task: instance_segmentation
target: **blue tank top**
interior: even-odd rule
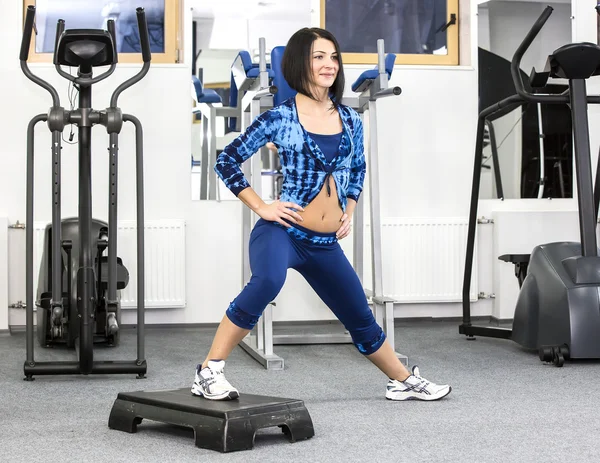
[[[316,134],[308,132],[310,136],[315,142],[319,147],[328,162],[330,162],[336,157],[341,140],[342,132],[336,134],[328,135],[320,134]]]

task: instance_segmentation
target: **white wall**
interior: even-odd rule
[[[147,323],[216,323],[221,319],[228,304],[239,293],[241,277],[241,204],[237,202],[192,201],[190,190],[190,77],[191,51],[188,45],[185,65],[154,65],[145,79],[122,95],[120,105],[125,111],[138,115],[145,127],[146,219],[186,219],[187,275],[187,305],[186,309],[148,310]],[[472,67],[455,68],[398,66],[391,81],[404,89],[400,97],[381,102],[378,133],[380,138],[382,215],[411,217],[466,216],[468,211],[477,109],[477,22],[473,21],[471,47]],[[22,11],[18,2],[0,0],[3,13],[0,17],[0,27],[6,35],[0,46],[0,67],[4,85],[0,87],[0,99],[13,111],[0,114],[5,140],[0,181],[0,217],[7,217],[10,223],[25,220],[25,131],[28,120],[35,114],[47,111],[50,103],[47,94],[22,76],[17,60],[21,35]],[[331,315],[311,291],[305,291],[306,284],[292,272],[278,300],[275,319],[330,319]],[[121,137],[120,196],[120,219],[135,219],[133,196],[133,131],[128,126]],[[40,126],[37,139],[36,220],[50,221],[49,192],[49,137]],[[10,249],[8,303],[24,300],[23,285],[15,282],[24,280],[24,239],[13,229],[9,235]],[[97,127],[94,143],[94,215],[105,219],[107,163],[104,158],[106,140]],[[76,155],[71,146],[64,147],[63,215],[76,213]],[[396,316],[458,316],[462,312],[459,304],[397,306]],[[138,66],[123,65],[110,79],[98,85],[94,98],[95,108],[104,107],[115,84],[136,72]],[[36,64],[34,71],[59,86],[64,99],[67,84],[55,76],[54,68]],[[495,292],[491,267],[496,257],[489,253],[480,268],[482,283],[492,281],[490,290]],[[590,41],[593,29],[592,21],[586,15],[577,39]],[[474,314],[492,314],[494,301],[487,300],[474,304]],[[24,324],[23,310],[11,309],[11,325]],[[347,66],[349,86],[364,68],[357,66]],[[486,214],[509,203],[493,202],[486,203]],[[489,238],[479,243],[483,256],[493,245]],[[514,207],[539,209],[541,204],[532,202]],[[185,7],[185,24],[191,24],[191,11]],[[599,137],[594,134],[592,149],[597,152]],[[573,210],[573,201],[568,201],[561,207]],[[191,31],[186,28],[186,44],[190,45]],[[133,322],[133,313],[126,313],[125,322]],[[476,7],[473,3],[470,16],[475,17]],[[343,245],[348,250],[352,241],[346,241]],[[592,120],[598,121],[596,110]]]
[[[8,320],[8,270],[7,266],[8,262],[7,258],[8,242],[8,221],[4,218],[0,218],[0,333],[9,329]]]

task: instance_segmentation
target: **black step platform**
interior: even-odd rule
[[[292,443],[315,436],[312,421],[303,401],[299,400],[244,394],[232,401],[211,401],[191,395],[190,388],[181,389],[156,391],[142,391],[118,394],[109,417],[109,428],[132,433],[137,432],[137,426],[144,419],[193,428],[195,433],[195,442],[197,447],[225,452],[252,449],[256,431],[261,428],[279,426]]]

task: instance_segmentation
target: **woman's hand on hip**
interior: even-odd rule
[[[341,221],[341,225],[337,232],[336,231],[336,236],[338,239],[342,239],[349,235],[351,228],[352,220],[352,216],[345,213],[344,214],[339,221]]]
[[[265,220],[279,223],[287,227],[292,227],[287,221],[298,224],[298,223],[303,221],[302,216],[295,211],[299,211],[304,212],[304,209],[300,206],[291,202],[281,202],[278,200],[270,204],[266,204],[255,212]]]

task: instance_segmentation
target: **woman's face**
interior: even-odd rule
[[[312,64],[312,73],[313,83],[320,88],[330,88],[335,81],[339,68],[338,56],[334,44],[329,40],[321,38],[317,38],[313,43],[311,60]]]

